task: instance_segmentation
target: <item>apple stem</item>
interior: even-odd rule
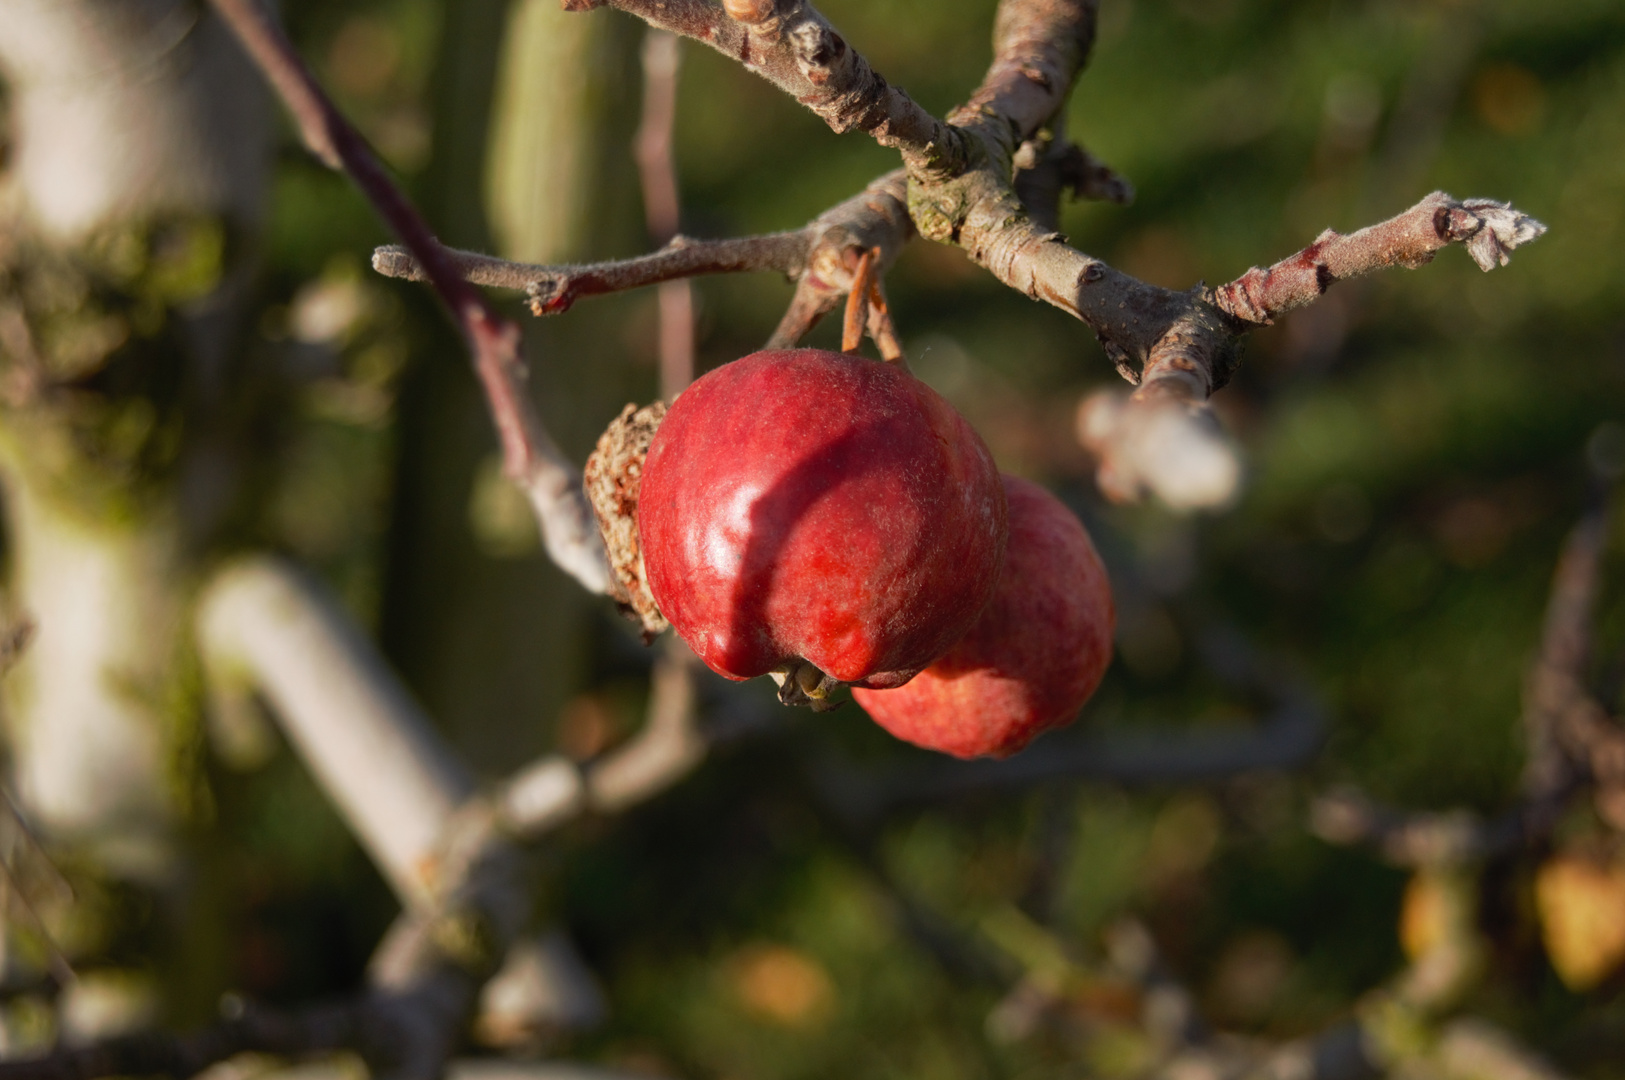
[[[872,248],[863,251],[859,257],[847,299],[842,336],[842,353],[856,353],[859,349],[870,318],[870,299],[874,278],[874,270],[878,257],[878,249]]]
[[[868,324],[868,333],[878,347],[884,360],[908,370],[908,365],[890,313],[882,279],[877,273],[870,285]]]

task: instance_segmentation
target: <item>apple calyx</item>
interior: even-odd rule
[[[611,567],[611,596],[623,614],[639,625],[646,646],[669,627],[649,590],[637,526],[637,514],[645,457],[666,411],[666,403],[658,401],[642,408],[629,403],[603,433],[584,469],[584,490],[593,509]]]
[[[830,699],[834,690],[844,684],[823,672],[815,665],[801,658],[796,658],[767,673],[779,687],[778,698],[780,703],[789,706],[808,706],[815,712],[828,712],[839,708],[841,703]]]

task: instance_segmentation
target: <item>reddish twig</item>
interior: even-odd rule
[[[403,240],[428,281],[453,314],[468,344],[502,444],[506,474],[531,497],[550,556],[589,589],[602,594],[609,585],[601,546],[573,468],[553,444],[528,398],[518,327],[500,316],[464,279],[462,268],[445,250],[363,140],[324,93],[279,27],[255,0],[211,0],[286,104],[310,150],[330,167],[346,172],[390,228]]]
[[[1285,312],[1313,302],[1334,283],[1390,266],[1417,268],[1430,262],[1438,250],[1453,243],[1463,243],[1477,264],[1485,271],[1507,264],[1510,251],[1544,234],[1546,226],[1504,203],[1480,199],[1458,201],[1442,192],[1434,192],[1400,215],[1345,236],[1327,229],[1309,247],[1267,268],[1254,267],[1239,278],[1214,290],[1214,304],[1227,313],[1249,324],[1266,325]]]
[[[653,26],[704,42],[777,85],[820,117],[837,133],[863,129],[882,145],[898,149],[912,168],[952,171],[963,163],[964,145],[958,133],[915,103],[907,94],[882,78],[812,5],[801,0],[737,3],[727,10],[705,0],[564,0],[565,9],[581,11],[607,6],[633,14]]]
[[[644,201],[647,229],[654,243],[665,244],[678,234],[680,209],[673,145],[679,59],[679,39],[671,33],[650,28],[646,34],[642,52],[644,79],[643,117],[634,144]],[[670,401],[692,381],[694,372],[694,315],[692,285],[686,277],[660,283],[658,294],[661,398]]]

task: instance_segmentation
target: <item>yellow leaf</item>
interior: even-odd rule
[[[1559,855],[1547,861],[1538,871],[1535,884],[1537,909],[1547,954],[1561,979],[1571,990],[1584,991],[1598,984],[1625,961],[1625,868],[1570,855]]]
[[[814,957],[789,947],[765,943],[746,946],[732,956],[726,966],[739,1001],[753,1014],[792,1027],[809,1026],[824,1017],[833,1003],[834,986],[824,967]]]

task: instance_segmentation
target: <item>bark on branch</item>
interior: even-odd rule
[[[633,258],[592,264],[557,266],[516,263],[472,252],[447,250],[465,280],[476,285],[523,290],[529,295],[532,312],[539,316],[562,314],[581,298],[618,292],[684,278],[712,274],[774,270],[796,278],[805,268],[809,242],[806,229],[759,236],[702,241],[678,235],[661,250]],[[372,267],[386,276],[424,282],[428,278],[422,265],[404,246],[388,245],[375,249]]]
[[[72,1077],[167,1071],[182,1077],[206,1064],[208,1055],[250,1049],[289,1053],[345,1048],[359,1050],[388,1077],[435,1080],[458,1043],[487,980],[502,966],[529,912],[528,860],[519,845],[587,811],[618,811],[662,791],[701,761],[706,746],[694,723],[693,657],[675,640],[656,665],[648,721],[639,736],[586,768],[556,756],[541,760],[492,793],[477,793],[465,770],[363,635],[316,583],[286,564],[260,557],[225,568],[203,590],[196,621],[200,650],[211,677],[242,680],[263,693],[296,748],[407,908],[375,956],[366,996],[265,1025],[229,1023],[194,1044],[169,1037],[145,1037],[78,1057],[57,1056],[29,1067],[65,1070],[37,1074]],[[119,1067],[130,1060],[159,1063],[139,1070]]]
[[[851,287],[861,253],[879,247],[878,271],[883,273],[915,234],[906,204],[906,174],[900,169],[876,179],[863,191],[826,211],[801,229],[759,236],[702,241],[679,237],[663,250],[635,258],[587,265],[551,267],[522,264],[467,252],[448,252],[466,280],[475,284],[527,290],[536,315],[560,314],[582,297],[605,294],[702,274],[774,270],[797,281],[798,288],[790,308],[767,347],[792,347]],[[377,248],[372,259],[375,270],[388,276],[423,280],[427,271],[409,250],[394,245]]]

